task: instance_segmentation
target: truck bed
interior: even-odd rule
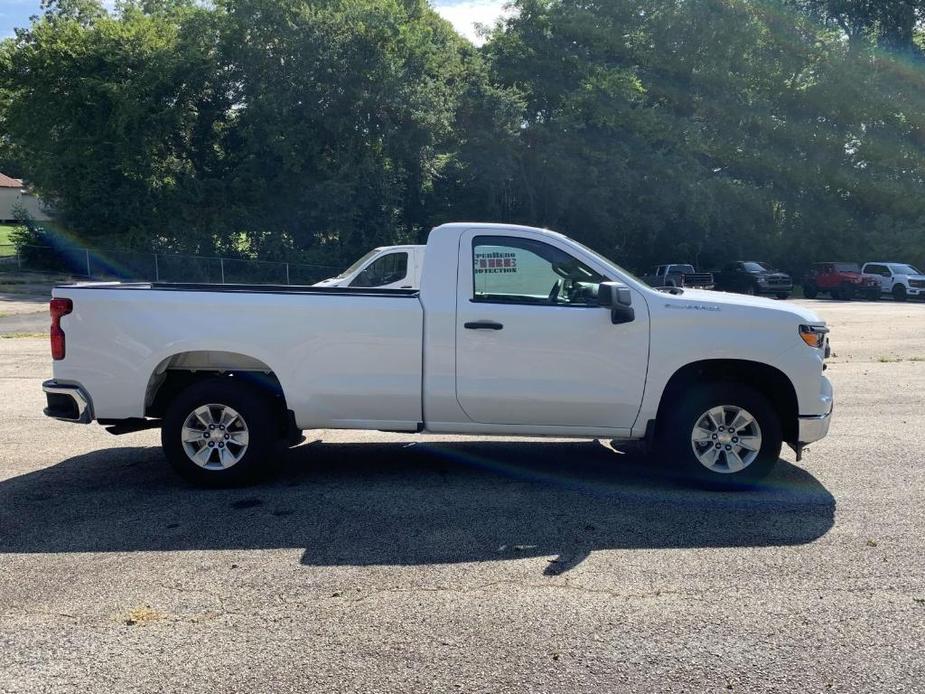
[[[56,380],[81,383],[92,395],[95,418],[143,417],[163,373],[181,365],[238,370],[246,363],[249,370],[271,373],[287,394],[287,409],[292,410],[300,428],[350,428],[363,423],[374,429],[415,429],[421,421],[423,310],[417,290],[332,288],[306,286],[173,283],[98,283],[56,286],[52,296],[72,299],[74,309],[60,321],[67,341],[67,358],[55,363]]]

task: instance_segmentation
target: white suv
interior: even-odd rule
[[[925,275],[912,265],[902,263],[882,262],[868,262],[862,268],[862,275],[877,279],[880,283],[882,294],[891,294],[896,301],[904,301],[910,297],[925,296]]]

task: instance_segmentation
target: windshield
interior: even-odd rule
[[[334,279],[344,279],[356,271],[368,260],[379,253],[380,249],[377,248],[370,251],[355,262],[340,274]]]
[[[913,275],[918,275],[922,274],[917,268],[911,265],[905,264],[890,264],[889,266],[891,270],[894,274]]]
[[[755,262],[745,262],[743,263],[745,271],[752,273],[756,273],[772,271],[771,267],[765,263]]]
[[[835,263],[834,266],[836,272],[840,272],[859,273],[860,269],[858,265],[854,263]]]
[[[632,273],[626,270],[611,260],[601,254],[573,239],[569,239],[569,242],[580,248],[606,266],[615,269],[626,277],[632,280],[641,286],[645,287],[649,286],[643,283]],[[608,279],[618,279],[613,276]]]

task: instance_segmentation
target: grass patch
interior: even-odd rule
[[[0,257],[11,256],[15,255],[15,250],[10,239],[11,233],[19,227],[16,225],[4,224],[0,224]]]
[[[43,332],[14,332],[10,333],[0,333],[0,339],[20,339],[43,338],[47,338],[47,333]]]

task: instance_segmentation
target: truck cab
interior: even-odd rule
[[[427,246],[420,245],[399,245],[375,248],[360,258],[343,272],[335,277],[318,282],[315,286],[328,287],[419,289],[423,270],[424,253]]]

